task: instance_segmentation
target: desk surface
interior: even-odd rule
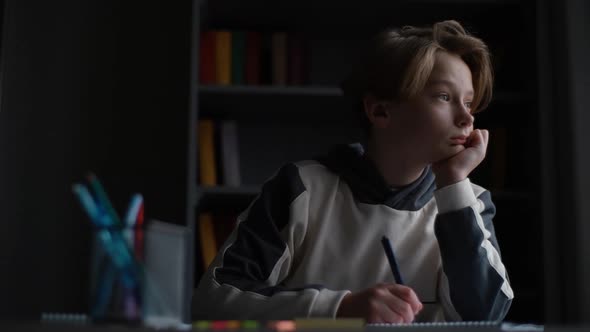
[[[292,330],[277,331],[266,327],[250,328],[206,329],[186,327],[185,331],[204,332],[291,332],[299,331],[308,332],[334,332],[338,331],[353,332],[384,332],[388,331],[405,332],[441,332],[445,331],[462,332],[480,332],[485,331],[508,332],[583,332],[590,331],[590,325],[580,326],[546,326],[521,324],[497,325],[496,327],[488,326],[460,326],[444,325],[430,326],[418,324],[412,325],[403,326],[367,325],[362,328],[308,328]],[[38,322],[0,322],[0,331],[54,332],[103,332],[107,331],[112,332],[143,332],[166,331],[183,331],[178,329],[155,329],[150,327],[140,326],[111,325],[105,324],[98,325],[90,324],[52,323]]]

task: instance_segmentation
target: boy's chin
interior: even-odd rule
[[[452,145],[454,146],[449,146],[444,149],[440,150],[438,155],[434,158],[433,159],[435,160],[434,163],[440,162],[450,158],[458,154],[464,150],[466,148],[462,145]]]

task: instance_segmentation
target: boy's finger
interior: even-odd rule
[[[392,293],[406,302],[411,306],[414,313],[415,314],[421,310],[422,310],[423,306],[421,302],[415,292],[410,287],[398,285],[393,285],[396,286],[389,289]]]
[[[474,129],[476,130],[473,130],[470,136],[470,146],[473,147],[485,146],[486,144],[485,139],[483,135],[482,130],[478,129]]]
[[[489,131],[484,129],[485,130],[481,130],[484,142],[484,146],[488,147],[487,146],[489,141]]]

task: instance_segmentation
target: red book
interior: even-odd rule
[[[246,84],[251,85],[260,85],[260,77],[261,69],[260,65],[261,57],[261,36],[260,32],[253,31],[249,31],[246,35],[246,53],[245,74]]]
[[[204,31],[200,33],[199,69],[199,82],[203,84],[214,84],[216,79],[215,48],[215,33],[212,31]]]

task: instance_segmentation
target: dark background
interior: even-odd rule
[[[145,196],[146,216],[184,224],[186,181],[186,151],[188,116],[190,1],[93,1],[61,0],[53,1],[17,0],[5,2],[5,18],[2,45],[2,104],[0,118],[0,317],[39,317],[39,312],[87,312],[88,286],[89,222],[72,194],[71,183],[83,181],[87,172],[92,171],[101,179],[117,210],[124,211],[132,194],[139,191]]]
[[[90,235],[88,222],[71,193],[71,184],[82,180],[90,169],[102,180],[118,211],[124,210],[132,193],[140,192],[145,196],[147,216],[177,223],[186,222],[191,22],[192,1],[38,0],[6,0],[2,2],[0,109],[0,319],[38,319],[41,312],[88,312],[88,242]],[[539,190],[539,225],[543,251],[530,253],[542,257],[544,278],[530,278],[544,281],[538,288],[544,300],[543,322],[590,322],[590,261],[590,216],[588,212],[590,177],[583,172],[590,166],[587,147],[590,104],[586,96],[590,93],[589,3],[583,0],[551,1],[521,1],[530,6],[531,21],[525,26],[505,26],[502,15],[491,15],[486,24],[497,24],[502,31],[519,30],[507,44],[519,46],[523,35],[536,40],[535,47],[522,54],[536,63],[537,74],[533,83],[538,96],[538,118],[525,125],[536,126],[539,136],[527,138],[536,146],[528,146],[520,141],[523,152],[538,148],[539,159],[530,179]],[[507,84],[520,81],[519,73],[512,77],[503,73],[502,78]],[[509,4],[519,1],[479,1],[483,3]],[[452,1],[458,6],[479,3],[474,1]],[[354,10],[355,4],[347,1],[349,10]]]

